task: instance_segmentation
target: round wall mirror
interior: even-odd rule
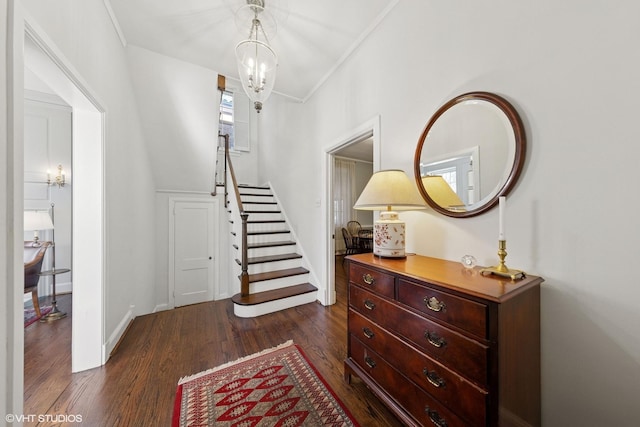
[[[455,97],[440,107],[428,122],[419,139],[414,159],[414,170],[417,186],[424,199],[435,210],[450,217],[470,217],[483,213],[497,204],[499,196],[506,195],[515,184],[523,166],[526,148],[526,139],[521,119],[514,107],[506,100],[498,95],[486,92],[472,92]]]

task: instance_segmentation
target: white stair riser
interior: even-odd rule
[[[265,231],[276,231],[287,230],[287,225],[283,222],[279,222],[275,223],[247,223],[247,230],[250,234],[252,232]]]
[[[247,241],[249,244],[256,243],[270,243],[274,242],[291,240],[291,233],[280,233],[276,234],[254,235],[247,235]]]
[[[242,196],[242,197],[246,197],[247,194],[263,194],[272,195],[270,188],[247,188],[240,186],[239,190]]]
[[[292,245],[276,246],[271,247],[261,248],[249,248],[248,253],[248,257],[259,257],[273,255],[277,255],[289,253],[296,253],[296,244]]]
[[[262,263],[254,264],[249,264],[248,269],[249,274],[252,274],[270,272],[285,269],[300,267],[303,265],[301,265],[302,259],[300,258],[295,258],[297,259],[279,261]]]
[[[254,202],[275,202],[275,200],[273,197],[255,196],[251,196],[245,195],[240,197],[243,203]]]
[[[245,211],[259,211],[280,212],[280,207],[276,204],[262,204],[244,203],[243,201],[243,207]]]
[[[309,279],[309,273],[299,275],[275,279],[270,280],[266,281],[255,282],[250,284],[250,293],[254,293],[278,289],[303,283],[307,283]]]
[[[283,219],[282,214],[280,213],[275,212],[273,213],[253,213],[249,214],[249,219],[252,220],[279,220]]]
[[[317,290],[316,292],[312,292],[287,298],[256,305],[246,306],[234,304],[234,313],[236,316],[246,318],[255,317],[283,310],[305,304],[317,301]]]

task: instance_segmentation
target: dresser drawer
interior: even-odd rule
[[[484,425],[486,421],[487,392],[475,386],[462,377],[399,339],[379,326],[351,309],[349,316],[349,331],[351,335],[357,338],[368,347],[380,355],[390,364],[400,371],[417,385],[444,404],[453,412],[475,425]]]
[[[373,292],[391,298],[395,298],[395,281],[394,276],[364,267],[358,264],[350,263],[349,280],[353,283],[360,285]]]
[[[469,332],[474,335],[484,339],[488,338],[487,316],[488,318],[487,306],[467,299],[461,298],[443,291],[423,285],[400,279],[398,283],[398,301],[419,311],[429,316],[448,323]]]
[[[469,426],[442,404],[425,392],[395,369],[381,356],[369,348],[352,335],[350,337],[351,359],[357,364],[396,401],[400,403],[405,410],[422,425],[426,426],[430,425],[453,427]]]
[[[426,354],[436,359],[449,368],[482,387],[487,387],[487,372],[489,347],[456,332],[435,321],[422,317],[357,286],[349,286],[349,305],[365,317],[376,323],[385,325],[386,329],[399,334],[415,345]]]

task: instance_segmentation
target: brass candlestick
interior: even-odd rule
[[[506,246],[506,240],[499,240],[499,245],[498,256],[500,260],[499,265],[492,267],[485,268],[480,270],[480,273],[484,275],[485,273],[492,274],[504,277],[509,277],[513,280],[520,279],[526,277],[525,273],[520,270],[509,269],[505,263],[505,259],[507,255]]]

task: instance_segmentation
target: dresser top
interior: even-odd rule
[[[418,255],[409,255],[405,258],[382,258],[369,253],[348,256],[347,259],[355,262],[390,271],[397,274],[423,281],[427,281],[435,285],[439,285],[449,289],[456,290],[482,298],[498,302],[502,302],[519,293],[533,286],[539,285],[543,280],[539,277],[527,275],[524,279],[513,280],[493,275],[482,275],[480,271],[482,267],[477,266],[471,270],[467,270],[458,262],[451,261]]]

